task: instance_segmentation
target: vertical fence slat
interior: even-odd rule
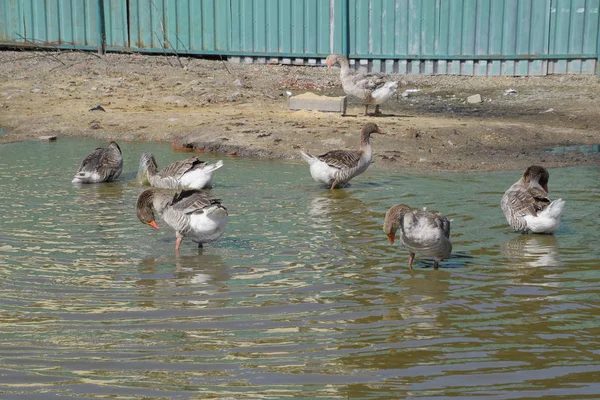
[[[292,0],[291,5],[291,21],[292,26],[291,35],[291,52],[294,53],[301,54],[304,47],[304,11],[303,13],[304,5],[304,0]]]
[[[304,32],[304,46],[302,49],[301,53],[317,53],[317,34],[318,30],[317,7],[317,0],[305,0],[304,15],[305,15]]]

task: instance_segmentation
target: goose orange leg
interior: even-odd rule
[[[408,265],[410,270],[414,269],[412,268],[412,264],[413,262],[415,257],[415,253],[410,252]]]
[[[175,251],[178,252],[179,250],[179,248],[181,244],[183,237],[179,236],[176,239],[175,247]]]

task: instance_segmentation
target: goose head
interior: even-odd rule
[[[387,235],[390,245],[394,243],[396,233],[401,224],[402,219],[405,213],[409,212],[412,208],[404,204],[396,204],[389,209],[386,213],[383,226],[383,232]]]
[[[527,187],[532,183],[538,183],[547,193],[548,191],[549,172],[543,167],[535,165],[531,165],[533,166],[528,167],[521,178],[524,186]]]
[[[383,134],[383,133],[378,127],[375,123],[369,122],[364,125],[361,130],[361,141],[365,143],[370,143],[370,138],[373,133]]]
[[[345,67],[349,67],[349,63],[346,57],[340,54],[330,54],[326,59],[326,64],[329,68],[337,64],[338,65],[343,68]]]
[[[137,201],[137,217],[141,222],[150,226],[153,228],[158,230],[159,228],[155,220],[155,217],[153,209],[154,191],[151,189],[147,189],[140,194]]]

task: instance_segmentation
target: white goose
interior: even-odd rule
[[[146,152],[141,155],[138,174],[138,180],[143,183],[148,183],[153,187],[169,189],[201,189],[211,186],[213,172],[223,166],[221,159],[214,164],[209,164],[194,157],[174,162],[170,164],[159,172],[154,156],[151,152]]]
[[[98,148],[87,156],[80,165],[78,170],[71,183],[89,183],[112,182],[121,174],[123,167],[123,159],[120,147],[112,140],[106,148]]]
[[[165,190],[150,188],[140,194],[137,201],[137,216],[140,221],[158,230],[154,211],[158,213],[166,224],[173,228],[176,232],[175,251],[178,253],[183,237],[188,237],[198,243],[200,248],[205,243],[213,242],[222,236],[228,223],[228,212],[219,199],[214,198],[199,190],[186,190],[175,194]]]
[[[394,243],[396,231],[400,228],[400,240],[402,245],[410,251],[408,266],[412,270],[412,264],[416,253],[429,257],[434,258],[434,268],[438,268],[440,260],[447,259],[450,255],[452,250],[452,246],[450,238],[450,223],[446,217],[438,212],[430,212],[423,210],[414,209],[404,204],[396,204],[389,209],[385,216],[383,227],[383,231],[388,237],[390,244]]]
[[[519,180],[510,187],[504,194],[501,201],[501,207],[506,218],[510,226],[515,230],[528,233],[553,233],[559,228],[565,201],[558,199],[551,201],[548,197],[548,190],[549,172],[543,167],[534,165],[527,168]]]
[[[372,159],[372,148],[370,143],[371,133],[382,133],[376,124],[372,123],[366,123],[361,131],[360,142],[360,151],[338,150],[333,150],[319,156],[314,156],[301,151],[300,153],[303,159],[309,164],[311,175],[316,182],[322,183],[328,185],[332,189],[345,186],[352,178],[364,172],[370,166]]]
[[[362,100],[365,105],[365,115],[368,115],[368,108],[370,104],[375,104],[375,116],[380,114],[379,106],[397,92],[398,82],[393,80],[389,76],[380,74],[368,73],[362,73],[350,69],[349,63],[346,57],[340,54],[330,54],[326,59],[327,66],[330,67],[337,64],[341,67],[340,78],[344,92],[349,95],[356,97]]]

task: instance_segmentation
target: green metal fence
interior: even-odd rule
[[[226,56],[236,60],[245,57],[263,61],[267,58],[276,58],[282,61],[319,63],[331,52],[347,54],[356,68],[397,73],[482,75],[541,75],[557,73],[592,74],[598,70],[600,0],[0,0],[0,45],[90,49]]]

